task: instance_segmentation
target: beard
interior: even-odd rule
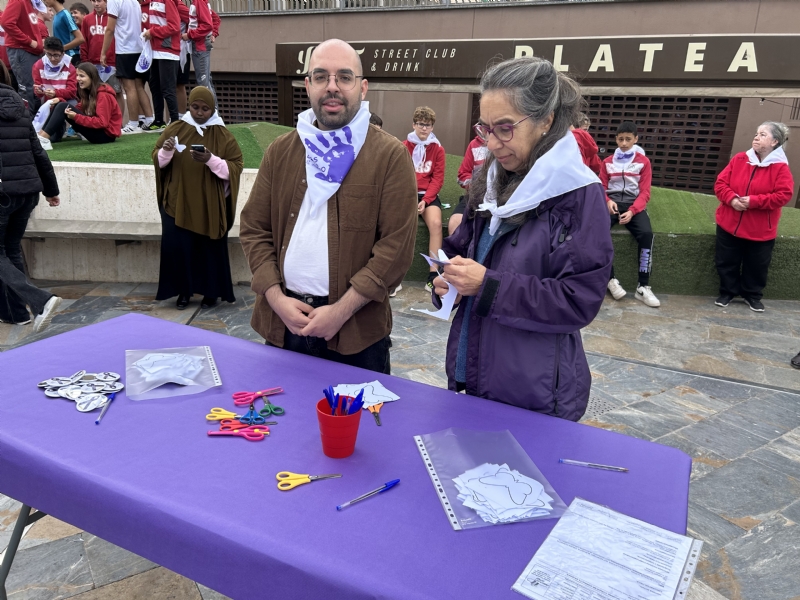
[[[318,122],[326,128],[330,130],[339,129],[350,123],[359,111],[360,107],[360,102],[351,104],[346,97],[340,94],[336,93],[334,94],[327,94],[318,101],[314,111]],[[341,113],[331,115],[324,112],[323,102],[333,98],[342,102],[344,109]]]

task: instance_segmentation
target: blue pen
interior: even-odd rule
[[[397,485],[400,481],[400,479],[395,479],[374,490],[336,507],[337,511],[340,511],[349,506],[355,503],[374,495],[382,493],[388,490]]]
[[[336,416],[336,410],[339,403],[339,396],[337,393],[334,397],[331,416]]]
[[[323,390],[323,393],[328,403],[331,408],[333,407],[333,398],[329,391],[329,388]]]
[[[347,414],[353,414],[362,409],[363,403],[363,388],[357,395],[353,401],[348,408]]]
[[[106,412],[111,403],[116,396],[116,392],[109,395],[108,400],[104,406],[98,418],[96,420],[94,424],[99,425],[101,420]]]

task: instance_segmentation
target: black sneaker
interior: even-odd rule
[[[764,312],[765,308],[762,302],[759,300],[747,298],[743,298],[748,305],[751,310],[755,312]]]
[[[799,353],[793,358],[792,358],[790,362],[791,366],[797,369],[800,369],[800,353]]]
[[[723,294],[718,297],[715,302],[715,305],[722,307],[727,307],[733,299],[732,295]]]
[[[186,309],[189,304],[191,296],[187,295],[179,295],[176,302],[176,306],[178,310],[182,310]]]

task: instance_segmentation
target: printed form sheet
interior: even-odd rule
[[[694,539],[670,532],[576,497],[511,589],[534,600],[674,600]]]

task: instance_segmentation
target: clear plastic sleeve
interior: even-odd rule
[[[501,523],[486,522],[476,511],[466,506],[459,498],[459,490],[453,480],[482,465],[507,465],[509,469],[540,484],[550,500],[551,509],[545,514],[523,518],[516,518],[509,522],[517,522],[550,518],[558,518],[568,509],[563,501],[509,431],[479,431],[451,428],[439,432],[418,436],[414,438],[449,522],[457,530],[488,526]],[[519,484],[511,479],[512,487]]]
[[[210,347],[206,346],[126,351],[126,395],[133,400],[142,400],[195,394],[220,385],[221,381]]]

